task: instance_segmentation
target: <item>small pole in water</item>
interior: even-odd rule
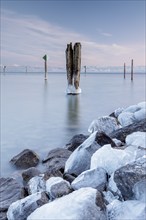
[[[46,61],[44,63],[45,71],[45,80],[47,80],[47,55],[46,55],[42,58]]]
[[[84,66],[85,70],[85,76],[86,74],[86,66]]]
[[[27,65],[26,67],[26,74],[27,72]]]
[[[124,80],[126,76],[126,64],[124,62]]]
[[[133,81],[133,58],[131,61],[131,81]]]
[[[7,72],[6,71],[6,66],[4,66],[3,69],[3,73]]]

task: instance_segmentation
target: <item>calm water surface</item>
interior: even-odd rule
[[[65,92],[67,84],[66,74],[52,74],[54,73],[48,75],[48,81],[45,82],[42,74],[11,74],[1,75],[1,175],[6,176],[10,175],[14,169],[9,163],[9,160],[14,156],[26,148],[32,149],[39,154],[42,159],[48,151],[54,148],[63,146],[76,134],[82,133],[87,134],[88,127],[92,120],[104,115],[108,115],[119,107],[125,107],[145,100],[145,88],[146,76],[143,74],[135,74],[134,81],[131,83],[129,74],[124,81],[122,74],[93,74],[81,75],[81,79],[80,86],[82,90],[82,94],[75,96],[67,96]]]

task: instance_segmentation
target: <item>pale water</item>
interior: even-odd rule
[[[125,107],[145,100],[146,78],[146,74],[135,74],[133,83],[130,79],[130,75],[128,75],[124,81],[122,74],[93,74],[81,75],[81,79],[80,86],[82,90],[82,94],[76,96],[66,95],[65,91],[67,86],[66,74],[49,73],[48,80],[45,82],[42,74],[26,74],[11,74],[1,75],[1,176],[9,176],[15,170],[9,163],[11,158],[26,148],[32,149],[40,155],[41,159],[52,149],[58,147],[63,147],[74,135],[79,133],[88,134],[88,127],[92,120],[104,115],[108,115],[114,111],[117,107]]]

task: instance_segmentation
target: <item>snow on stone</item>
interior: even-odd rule
[[[32,178],[31,178],[28,183],[28,190],[29,194],[38,193],[36,192],[41,192],[45,191],[46,185],[45,181],[43,177],[44,176],[36,176]]]
[[[117,201],[119,200],[115,200],[107,206],[107,212],[108,220],[144,220],[146,216],[146,204],[142,202],[135,200],[128,200],[123,202]]]
[[[119,108],[115,110],[114,113],[115,117],[118,117],[124,110],[124,108]]]
[[[134,196],[133,197],[137,200],[139,200],[145,203],[146,203],[146,179],[144,180],[142,180],[138,182],[134,185],[133,190]]]
[[[65,195],[69,194],[71,191],[71,187],[69,182],[65,180],[60,177],[53,177],[49,178],[46,182],[46,190],[49,195],[51,199],[54,199],[62,196]]]
[[[68,85],[67,90],[66,88],[66,93],[69,94],[80,94],[81,92],[81,88],[76,89],[73,85]]]
[[[103,193],[105,201],[109,204],[110,203],[114,201],[114,200],[118,200],[119,197],[118,196],[114,196],[112,192],[110,191],[104,191]]]
[[[118,147],[122,146],[122,142],[119,140],[115,138],[111,139],[113,140],[117,147]]]
[[[97,118],[99,119],[93,120],[88,129],[88,132],[92,133],[96,131],[99,132],[103,132],[107,134],[108,135],[114,131],[120,128],[119,127],[117,124],[117,122],[115,118],[108,116],[104,116],[102,117]]]
[[[141,102],[137,104],[142,110],[143,108],[146,109],[146,102]]]
[[[96,151],[93,155],[91,159],[91,164],[90,169],[94,169],[98,167],[101,167],[105,169],[110,176],[114,171],[128,163],[129,163],[135,160],[135,153],[133,150],[133,148],[129,148],[125,150],[117,149],[112,148],[111,145],[104,145],[103,147]]]
[[[92,134],[72,153],[66,162],[65,167],[65,173],[73,174],[73,173],[77,175],[81,174],[84,171],[89,169],[90,167],[91,156],[92,156],[95,151],[101,147],[101,146],[96,143],[95,142],[96,133],[98,132],[95,132]]]
[[[97,189],[101,191],[103,191],[106,185],[107,181],[107,176],[106,171],[102,168],[98,167],[100,168],[85,171],[80,174],[72,183],[71,185],[74,190],[76,190],[80,188],[87,187],[91,187]]]
[[[135,113],[135,112],[140,110],[142,108],[137,105],[132,105],[128,107],[123,111],[126,112]]]
[[[134,117],[136,121],[139,121],[143,119],[146,119],[146,109],[142,108],[144,109],[141,109],[138,111],[134,113]]]
[[[42,206],[33,212],[27,219],[28,220],[34,220],[38,219],[49,220],[56,219],[54,220],[80,219],[80,220],[91,219],[106,220],[106,218],[105,214],[96,204],[96,196],[97,190],[92,188],[82,188],[80,189],[75,191],[61,198],[54,200],[54,201]]]
[[[146,132],[133,132],[133,133],[127,136],[126,139],[126,143],[127,145],[131,145],[139,147],[146,148]]]
[[[118,116],[118,120],[122,126],[123,127],[127,126],[133,123],[134,123],[135,120],[134,115],[133,113],[129,112],[123,112]]]

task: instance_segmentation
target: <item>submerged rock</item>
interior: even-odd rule
[[[104,117],[100,117],[92,122],[89,127],[88,130],[91,134],[92,133],[96,131],[99,132],[103,132],[108,135],[114,131],[118,129],[119,129],[119,125],[117,123],[116,119],[112,117],[108,116],[102,116]]]
[[[80,188],[87,187],[91,187],[96,189],[102,191],[104,190],[107,182],[107,176],[106,171],[102,168],[101,167],[99,168],[85,171],[78,176],[72,183],[71,185],[74,190],[76,190]]]
[[[0,178],[0,212],[2,212],[7,211],[7,210],[11,204],[19,199],[23,198],[24,196],[24,189],[15,179],[11,178]]]
[[[40,193],[33,194],[23,199],[17,201],[11,204],[8,210],[7,214],[8,220],[26,220],[29,215],[36,209],[41,206],[47,203],[48,203],[48,199],[47,195],[43,192],[42,193],[38,192]],[[36,219],[38,219],[37,217]],[[41,220],[41,217],[40,218]]]
[[[140,181],[146,180],[146,158],[139,158],[139,159],[135,161],[132,163],[126,165],[122,167],[115,171],[114,176],[114,180],[123,197],[126,200],[135,198],[134,197],[134,188],[135,184],[136,184]]]
[[[51,200],[61,197],[68,194],[72,191],[70,184],[70,183],[60,177],[51,177],[50,179],[46,181],[46,191],[48,194]]]
[[[87,135],[80,134],[73,136],[73,138],[68,142],[70,143],[66,144],[65,148],[71,151],[73,151],[86,140],[89,136]]]
[[[41,207],[36,210],[29,216],[27,220],[45,219],[50,220],[54,219],[57,220],[78,219],[83,220],[87,219],[91,219],[106,220],[106,215],[104,209],[105,206],[103,200],[102,196],[96,189],[90,188],[86,187],[88,188],[83,188],[73,192],[61,198],[55,200]]]
[[[38,165],[39,161],[39,157],[34,151],[27,149],[26,149],[14,157],[12,158],[10,162],[14,165],[19,168],[26,169],[32,167],[36,167],[34,166]]]

